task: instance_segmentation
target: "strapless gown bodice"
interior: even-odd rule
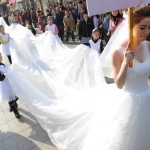
[[[129,92],[132,93],[137,94],[145,92],[149,87],[148,80],[149,75],[150,77],[150,55],[148,47],[146,42],[143,42],[143,58],[144,56],[143,62],[141,62],[136,59],[133,60],[133,66],[132,68],[128,68],[127,72],[127,76],[126,81],[124,86],[124,90]]]
[[[150,77],[150,58],[146,58],[146,61],[145,59],[143,63],[142,61],[142,63],[135,59],[134,58],[134,63],[133,68],[128,68],[127,75],[127,77],[124,88],[125,91],[130,91],[128,92],[137,94],[142,93],[148,89],[149,88],[148,79],[149,75]]]

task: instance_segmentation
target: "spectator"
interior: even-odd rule
[[[83,12],[87,11],[87,10],[84,6],[84,5],[83,1],[79,1],[78,6],[78,18],[80,21],[83,17]]]
[[[105,40],[105,31],[103,25],[103,20],[101,19],[99,19],[98,26],[98,28],[100,32],[100,38],[101,40]]]
[[[59,36],[63,42],[64,36],[64,26],[62,18],[62,17],[58,12],[57,13],[55,9],[52,9],[53,21],[54,25],[55,23],[57,27],[59,32]]]
[[[48,8],[46,11],[46,15],[48,19],[48,16],[52,16],[51,12],[50,12]]]
[[[92,19],[88,17],[88,15],[87,11],[84,11],[83,14],[83,19],[80,20],[79,25],[79,39],[81,42],[81,43],[86,45],[89,46],[89,40],[91,39],[92,31],[94,28],[94,24]]]
[[[19,24],[23,24],[21,15],[20,14],[20,10],[16,10],[15,15],[16,13],[16,18]]]
[[[22,24],[24,27],[26,25],[25,21],[26,23],[26,11],[24,10],[25,11],[21,11]]]
[[[3,17],[5,21],[8,26],[10,25],[8,14],[9,13],[5,13],[4,17]]]
[[[118,10],[116,11],[112,11],[110,17],[109,26],[109,30],[108,35],[112,35],[120,23],[122,22],[123,18],[122,14],[120,14]]]
[[[36,31],[32,25],[30,24],[29,23],[28,28],[33,34],[34,35],[36,35]]]
[[[74,34],[75,28],[75,21],[71,13],[70,15],[66,9],[64,19],[63,20],[66,33],[66,43],[68,43],[70,33],[72,36],[72,41],[75,42]]]
[[[96,15],[92,16],[92,17],[94,25],[95,28],[99,28],[98,27],[100,16],[99,15]]]
[[[45,18],[44,14],[40,11],[38,14],[38,24],[39,30],[45,32],[45,26],[46,24],[44,18],[45,20]]]
[[[70,15],[71,13],[75,21],[75,25],[77,25],[77,16],[74,9],[70,9],[69,11]]]
[[[29,20],[29,23],[32,24],[32,22],[30,10],[27,10],[26,15],[26,20]]]
[[[106,44],[107,44],[110,38],[109,29],[110,16],[110,12],[109,14],[108,12],[104,18],[103,23],[104,33],[104,37]]]
[[[93,29],[92,34],[92,38],[89,42],[90,46],[92,50],[96,50],[98,53],[102,53],[103,49],[103,44],[101,39],[100,38],[100,32],[98,28],[94,28],[96,29]]]
[[[29,20],[27,20],[25,21],[25,25],[30,31],[31,29],[31,32],[35,35],[36,35],[36,31],[32,25],[32,24],[29,23]]]
[[[32,22],[34,26],[34,28],[37,28],[37,16],[35,11],[33,7],[31,10],[31,16]]]

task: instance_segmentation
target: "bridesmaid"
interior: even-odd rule
[[[5,33],[5,30],[3,25],[0,25],[0,42],[2,45],[1,44],[2,48],[2,54],[3,56],[7,56],[10,64],[12,64],[12,59],[11,58],[9,46],[10,36],[8,33]]]
[[[19,112],[17,108],[18,108],[18,105],[16,101],[18,100],[18,99],[15,94],[11,87],[9,82],[5,74],[6,74],[7,70],[7,66],[6,65],[2,63],[2,56],[0,52],[0,100],[3,100],[8,102],[10,107],[10,111],[13,111],[15,115],[16,118],[20,118],[20,116]]]

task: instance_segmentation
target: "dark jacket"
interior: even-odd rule
[[[88,18],[87,23],[84,19],[80,20],[79,25],[79,40],[81,40],[81,37],[91,37],[92,33],[92,31],[94,28],[94,24],[92,19]]]
[[[58,30],[61,30],[59,29],[64,28],[62,17],[58,14],[56,14],[55,18],[53,15],[53,23],[57,26]]]

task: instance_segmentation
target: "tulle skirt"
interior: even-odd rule
[[[44,85],[45,87],[45,93],[41,93],[26,80],[20,79],[21,75],[18,74],[19,78],[19,81],[22,81],[24,86],[22,86],[16,82],[12,75],[11,75],[10,79],[12,84],[16,83],[15,90],[19,89],[18,93],[22,100],[28,107],[33,114],[37,119],[41,125],[47,132],[51,140],[56,146],[60,150],[92,150],[90,149],[99,150],[150,150],[149,140],[150,142],[150,119],[149,115],[150,111],[150,89],[142,93],[136,94],[117,89],[114,84],[110,85],[104,84],[98,87],[81,90],[74,90],[66,86],[57,85],[52,79],[51,82],[48,86],[56,90],[50,90],[46,88],[47,86],[46,81]],[[32,83],[34,82],[36,83],[39,79],[37,74],[36,79],[32,79]],[[29,73],[26,73],[27,78],[33,76]],[[44,84],[44,78],[39,84],[43,82]],[[8,74],[10,74],[11,70]]]
[[[150,110],[150,90],[144,91],[141,93],[130,93],[130,91],[118,90],[114,84],[108,86],[104,81],[103,75],[100,68],[99,56],[97,52],[93,52],[86,47],[81,45],[74,49],[69,49],[60,42],[56,36],[54,37],[50,32],[46,32],[37,39],[34,38],[28,30],[20,26],[12,26],[11,36],[14,37],[13,41],[10,41],[10,45],[13,62],[11,68],[7,73],[8,78],[15,92],[22,102],[26,104],[33,115],[34,115],[41,125],[47,132],[51,140],[59,150],[138,150],[150,150],[150,116],[149,118]],[[19,34],[21,29],[22,34]],[[18,38],[17,35],[21,35]]]
[[[2,81],[0,81],[0,100],[6,101],[9,102],[16,99],[16,96],[12,88],[11,87],[11,86],[7,78],[6,78]]]
[[[0,48],[0,52],[1,52],[3,56],[7,56],[10,55],[9,42],[8,44],[7,44],[2,45],[1,43]]]
[[[149,150],[150,148],[149,139],[150,141],[150,119],[149,115],[150,111],[150,89],[146,90],[148,91],[138,94],[134,94],[128,93],[124,91],[121,96],[119,93],[117,100],[113,97],[108,100],[112,101],[111,106],[107,107],[106,105],[109,105],[109,102],[105,105],[106,112],[105,109],[102,114],[98,111],[100,110],[95,111],[94,118],[84,144],[83,149],[84,150],[88,150],[92,149],[97,150]],[[119,104],[117,108],[115,103]],[[108,98],[107,95],[104,99],[104,100]],[[119,100],[123,102],[120,103]],[[105,115],[103,116],[101,118],[101,115]],[[114,106],[112,103],[114,102]],[[116,109],[113,111],[111,110]]]

